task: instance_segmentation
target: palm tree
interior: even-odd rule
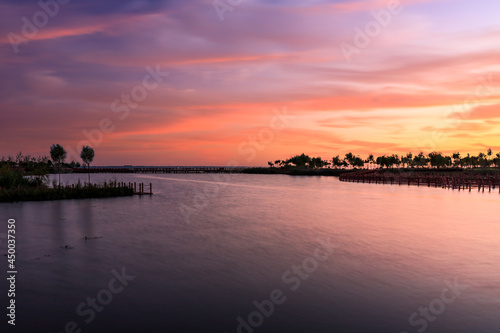
[[[348,163],[349,164],[354,166],[354,162],[355,156],[351,153],[353,152],[350,152],[346,154],[345,155],[344,161]]]
[[[472,168],[472,159],[469,152],[468,154],[467,152],[467,156],[461,159],[461,162],[467,167],[471,166]]]
[[[391,167],[394,165],[396,165],[399,169],[400,163],[401,165],[401,160],[400,160],[398,155],[397,154],[393,154],[389,157],[390,161]]]
[[[489,163],[488,159],[487,158],[487,154],[480,152],[478,156],[478,161],[479,166],[483,167],[487,167]]]
[[[370,167],[373,163],[375,163],[374,155],[372,154],[370,154],[365,162],[369,164],[369,169]]]
[[[332,164],[337,170],[337,168],[342,166],[343,164],[342,160],[340,158],[338,154],[337,156],[333,157],[332,160]]]
[[[407,162],[407,166],[409,167],[413,165],[413,155],[410,151],[409,154],[408,152],[406,156]]]
[[[460,164],[460,159],[461,161],[460,154],[459,152],[456,152],[452,154],[452,157],[454,161],[454,165],[457,166]]]
[[[422,167],[422,168],[427,165],[429,161],[425,156],[423,152],[420,152],[418,155],[414,156],[413,161],[416,165]]]
[[[498,153],[497,152],[496,157],[493,161],[494,161],[494,165],[498,167],[500,167],[500,153]]]
[[[80,156],[82,160],[87,166],[89,183],[90,186],[90,173],[89,166],[91,162],[92,162],[95,155],[93,148],[92,148],[89,146],[83,146],[82,149]]]

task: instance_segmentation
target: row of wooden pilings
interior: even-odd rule
[[[134,192],[134,194],[143,195],[151,195],[153,194],[152,189],[152,183],[149,183],[149,186],[144,184],[145,183],[127,182],[129,183],[123,182],[118,182],[114,181],[116,182],[109,182],[111,183],[104,182],[104,187],[124,187],[133,188]]]
[[[394,174],[387,175],[372,172],[368,173],[351,173],[338,176],[341,181],[364,183],[387,184],[410,185],[447,188],[454,190],[467,190],[472,191],[473,187],[484,192],[487,188],[489,192],[498,188],[500,194],[500,178],[497,176],[493,177],[489,177],[489,175],[485,178],[478,176],[474,177],[470,176],[441,176],[437,175],[417,176],[393,175]]]
[[[117,182],[116,181],[112,182],[104,182],[102,186],[102,187],[107,188],[131,188],[133,187],[132,183],[121,182]],[[102,185],[98,185],[90,183],[87,183],[83,184],[71,184],[71,188],[79,188],[87,186],[90,187],[99,187]],[[57,186],[60,187],[62,186]]]

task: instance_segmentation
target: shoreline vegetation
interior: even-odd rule
[[[472,156],[469,154],[462,156],[460,152],[456,152],[450,155],[444,155],[440,152],[432,152],[426,155],[422,152],[415,156],[411,152],[401,156],[396,154],[388,155],[383,155],[375,158],[373,154],[364,159],[349,152],[342,158],[338,155],[329,160],[324,160],[320,157],[311,157],[303,153],[284,160],[269,161],[268,164],[270,169],[274,168],[285,169],[289,168],[316,169],[332,168],[337,170],[384,169],[396,168],[427,169],[432,170],[450,168],[466,169],[481,168],[500,168],[500,152],[494,155],[490,147],[485,153],[481,152],[476,156]]]
[[[79,180],[77,184],[67,185],[61,185],[61,173],[64,171],[71,171],[75,168],[80,167],[79,163],[73,162],[65,164],[66,153],[63,147],[59,145],[52,145],[50,151],[51,159],[44,156],[35,157],[18,153],[15,158],[10,156],[6,158],[2,157],[0,160],[0,202],[37,201],[71,199],[103,198],[127,196],[134,196],[134,188],[129,184],[113,182],[105,182],[102,184],[92,184],[90,181],[90,171],[88,176],[89,182],[82,184]],[[81,158],[88,168],[94,157],[94,152],[91,147],[85,146],[82,149]],[[53,180],[52,184],[49,184],[49,173],[58,173],[58,181]]]
[[[363,169],[359,168],[347,169],[332,169],[330,168],[314,169],[292,166],[290,167],[275,168],[263,167],[254,167],[242,169],[239,173],[252,174],[278,174],[294,176],[332,176],[339,177],[348,174],[361,174],[365,173],[369,174],[390,175],[415,175],[426,176],[437,175],[441,176],[452,175],[465,175],[474,177],[479,176],[485,177],[488,175],[500,175],[500,168],[468,168],[446,167],[437,169],[423,168],[388,168],[384,169],[380,168],[376,169]]]
[[[286,160],[278,160],[268,163],[268,167],[257,167],[245,168],[232,171],[214,169],[214,172],[235,172],[247,174],[280,174],[294,176],[335,176],[344,181],[382,180],[393,183],[405,182],[409,178],[416,177],[418,183],[432,179],[435,185],[439,184],[454,187],[459,185],[486,186],[491,182],[494,186],[500,178],[500,152],[495,155],[489,148],[485,153],[480,153],[476,156],[467,155],[463,157],[457,152],[447,156],[439,152],[432,152],[426,155],[422,152],[416,155],[409,153],[401,157],[396,154],[380,156],[376,158],[371,154],[365,159],[348,152],[343,159],[337,155],[330,160],[324,160],[320,157],[310,157],[304,154],[294,156]],[[65,163],[66,153],[61,145],[52,145],[50,151],[51,158],[44,156],[35,157],[19,153],[14,157],[9,156],[0,158],[0,202],[95,198],[129,196],[134,194],[134,188],[122,183],[91,184],[90,174],[94,171],[89,167],[95,155],[93,149],[87,146],[83,147],[81,157],[86,169],[81,168],[80,162]],[[61,174],[72,172],[84,172],[88,173],[88,183],[61,186]],[[58,179],[49,184],[49,174],[58,174]]]
[[[364,174],[374,176],[395,177],[406,178],[415,176],[420,177],[457,177],[471,179],[488,179],[500,176],[500,153],[493,155],[492,149],[488,149],[485,153],[480,153],[476,156],[467,155],[463,157],[457,152],[447,156],[439,152],[432,152],[426,155],[422,152],[415,156],[411,153],[401,156],[395,154],[376,157],[371,153],[365,160],[351,153],[345,154],[344,159],[337,155],[330,160],[324,160],[320,157],[313,157],[303,154],[294,156],[286,160],[268,161],[268,167],[258,167],[243,169],[241,173],[256,174],[280,174],[294,176],[337,176],[343,180],[353,178],[343,175],[355,175],[359,177]]]
[[[301,175],[312,176],[338,176],[340,181],[362,183],[410,185],[423,186],[430,186],[461,190],[470,190],[476,188],[480,191],[500,189],[500,153],[496,154],[496,158],[490,158],[493,154],[490,148],[486,153],[481,153],[477,156],[466,155],[463,159],[458,152],[446,157],[436,151],[427,155],[420,153],[414,157],[411,153],[401,158],[397,155],[375,157],[371,155],[365,160],[348,152],[342,160],[338,155],[330,161],[325,161],[318,157],[310,157],[304,154],[295,156],[287,160],[268,162],[269,168],[251,168],[242,170],[243,173]]]

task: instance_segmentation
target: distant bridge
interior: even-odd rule
[[[196,167],[188,166],[125,166],[119,167],[93,166],[88,169],[84,167],[77,168],[73,168],[73,173],[85,173],[89,172],[92,173],[236,173],[246,168],[247,167],[231,167],[201,166]]]

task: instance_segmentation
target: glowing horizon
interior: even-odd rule
[[[231,6],[224,0],[191,2],[133,0],[108,2],[45,0],[45,11],[37,2],[8,0],[2,3],[0,36],[1,78],[0,155],[14,155],[18,152],[34,155],[47,155],[51,144],[60,143],[77,162],[81,144],[93,146],[97,154],[93,165],[225,165],[232,159],[243,165],[264,165],[271,160],[284,159],[302,153],[327,159],[350,152],[364,156],[438,151],[447,154],[455,151],[474,154],[490,149],[500,152],[500,68],[498,64],[500,27],[498,16],[500,3],[458,0],[368,1],[329,0],[273,2],[266,0],[246,0]]]

